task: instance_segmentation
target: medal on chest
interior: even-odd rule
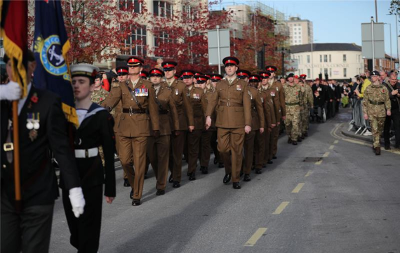
[[[27,122],[26,126],[29,131],[29,138],[33,141],[37,138],[38,134],[37,130],[40,128],[40,113],[28,113],[27,116]]]
[[[248,93],[250,97],[251,101],[253,98],[252,94],[249,89]]]
[[[271,91],[271,93],[270,93],[273,98],[275,95],[275,91]]]
[[[261,102],[264,103],[264,100],[261,96]]]
[[[135,91],[135,95],[139,97],[147,97],[148,95],[148,89],[146,88],[136,88]]]
[[[200,99],[200,95],[195,93],[193,95],[193,99],[199,100]]]
[[[237,91],[241,91],[242,89],[241,85],[239,83],[237,86],[236,84],[236,89]]]
[[[175,95],[177,96],[179,94],[179,90],[177,89],[175,89]]]

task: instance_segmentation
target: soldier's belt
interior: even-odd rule
[[[99,151],[97,147],[96,148],[84,149],[76,149],[75,152],[75,157],[78,158],[87,158],[96,157],[98,155]]]
[[[159,110],[159,114],[168,114],[169,111],[167,110]]]
[[[300,103],[284,103],[288,106],[291,106],[300,105]]]
[[[127,108],[123,108],[122,111],[123,113],[136,114],[146,114],[146,110],[144,109],[137,109]]]
[[[373,105],[384,105],[384,102],[377,102],[369,100],[369,103]]]
[[[243,104],[232,102],[229,101],[225,102],[221,102],[220,101],[219,106],[236,107],[243,107]]]

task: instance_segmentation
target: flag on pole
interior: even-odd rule
[[[22,89],[22,97],[27,96],[27,57],[26,57],[28,48],[27,43],[27,32],[28,14],[27,1],[6,1],[0,0],[0,34],[3,39],[3,43],[5,52],[11,61],[12,67],[12,72],[14,81],[18,82]]]
[[[66,31],[62,12],[61,1],[57,0],[35,0],[35,22],[34,45],[34,50],[37,66],[34,75],[34,82],[36,87],[52,91],[61,97],[63,110],[66,116],[68,121],[76,125],[79,125],[78,119],[75,108],[73,91],[71,83],[71,77],[69,69],[69,65],[67,59],[67,53],[70,48],[70,43]]]

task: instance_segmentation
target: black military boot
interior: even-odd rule
[[[250,176],[249,174],[245,174],[244,177],[243,181],[247,181],[245,182],[251,181]]]
[[[201,166],[200,171],[201,169],[202,174],[208,174],[208,167],[205,166]]]
[[[124,187],[130,187],[130,184],[127,178],[124,178]]]
[[[230,182],[231,178],[231,174],[229,173],[230,174],[226,174],[223,179],[223,183],[226,184]]]
[[[241,189],[241,187],[239,183],[240,182],[234,182],[233,185],[233,189]]]
[[[377,155],[381,155],[381,148],[380,147],[376,147],[375,150],[375,154]]]
[[[196,172],[191,172],[193,173],[189,173],[189,181],[193,181],[196,180],[195,173]]]

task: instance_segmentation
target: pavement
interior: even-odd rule
[[[203,175],[197,172],[195,181],[189,181],[186,176],[187,164],[184,162],[182,186],[175,190],[169,183],[164,196],[156,196],[155,179],[150,169],[149,178],[145,180],[143,202],[141,206],[133,207],[129,198],[129,188],[123,187],[122,169],[117,168],[117,197],[111,205],[103,202],[103,214],[101,238],[99,252],[144,252],[159,253],[177,252],[200,253],[204,252],[231,253],[247,252],[312,253],[333,253],[354,252],[359,253],[400,252],[400,177],[399,154],[382,150],[382,156],[373,155],[370,143],[345,136],[341,131],[351,116],[348,111],[342,110],[336,117],[322,124],[311,124],[308,137],[296,146],[287,144],[286,135],[279,139],[278,158],[259,175],[252,173],[250,182],[241,182],[242,190],[232,190],[232,184],[225,185],[221,182],[225,171],[210,163],[209,174]],[[55,204],[50,252],[60,252],[67,253],[76,251],[69,243],[69,233],[61,200],[57,200]]]

